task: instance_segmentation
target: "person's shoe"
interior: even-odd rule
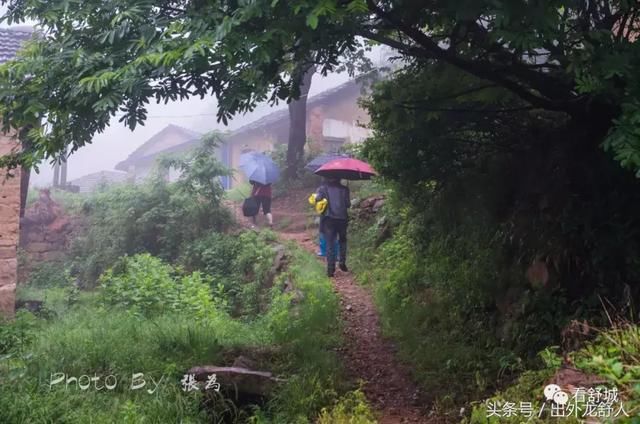
[[[348,272],[348,269],[345,263],[340,263],[339,266],[340,270],[344,272]]]
[[[335,271],[335,269],[331,267],[329,267],[327,271],[327,274],[329,278],[330,278],[334,277]]]

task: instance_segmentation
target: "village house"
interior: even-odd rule
[[[0,169],[0,315],[13,316],[15,309],[15,292],[17,281],[17,249],[19,238],[19,231],[21,210],[24,210],[25,196],[28,183],[28,173],[22,173],[20,169],[11,171],[12,178],[7,178],[7,169]],[[24,42],[32,37],[32,31],[24,27],[14,28],[0,28],[0,64],[13,58]],[[21,147],[19,142],[13,134],[0,134],[0,156],[18,151]],[[24,185],[24,190],[20,189]]]
[[[181,153],[188,151],[199,142],[203,134],[176,125],[170,124],[159,132],[154,135],[141,146],[128,156],[125,160],[118,163],[115,167],[116,170],[127,172],[130,181],[135,182],[139,182],[151,175],[158,159],[163,155]]]
[[[365,128],[369,121],[368,114],[357,104],[362,92],[362,85],[353,80],[309,98],[307,102],[307,122],[306,129],[311,148],[320,151],[335,151],[346,143],[359,143],[369,135],[369,130]],[[240,155],[251,150],[264,152],[273,150],[276,146],[288,143],[289,120],[288,108],[276,111],[229,133],[224,138],[224,143],[218,150],[218,158],[231,169],[238,170]],[[162,155],[189,151],[199,143],[202,135],[175,125],[169,125],[146,142],[126,159],[115,166],[117,170],[127,172],[132,180],[137,181],[149,175],[157,159]],[[223,185],[228,189],[242,183],[245,179],[241,172],[236,172],[233,178],[223,178]],[[172,180],[177,176],[173,174],[168,177]]]

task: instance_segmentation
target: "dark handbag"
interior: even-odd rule
[[[243,215],[246,217],[252,217],[257,215],[259,211],[259,205],[257,201],[254,197],[249,197],[244,200],[242,207]]]

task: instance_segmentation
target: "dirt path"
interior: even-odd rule
[[[348,377],[355,381],[364,380],[364,393],[380,416],[379,422],[383,424],[402,423],[433,423],[439,420],[427,417],[427,404],[423,401],[423,397],[411,379],[409,368],[398,361],[393,343],[382,336],[379,318],[371,294],[355,281],[351,273],[345,273],[337,270],[333,282],[336,292],[340,298],[342,319],[345,324],[344,333],[345,345],[341,347],[340,352]],[[309,194],[305,191],[290,192],[285,198],[274,199],[273,205],[274,227],[284,240],[293,240],[315,256],[317,248],[317,228],[311,225],[306,199]]]

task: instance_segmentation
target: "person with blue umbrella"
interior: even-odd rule
[[[273,217],[271,212],[272,194],[272,184],[278,181],[280,177],[280,170],[273,160],[268,156],[264,154],[256,152],[248,152],[240,156],[240,169],[244,172],[252,186],[251,196],[255,201],[257,205],[256,213],[252,217],[254,227],[257,223],[257,215],[261,207],[267,220],[269,227],[273,228]]]

